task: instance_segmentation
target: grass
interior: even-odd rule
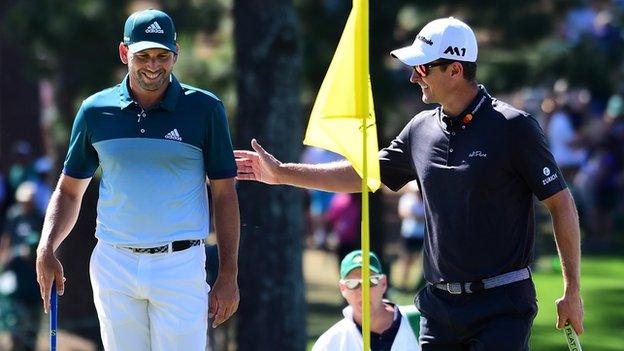
[[[585,350],[600,351],[622,350],[624,346],[624,293],[624,257],[583,257],[582,272],[582,295],[584,299],[585,316],[584,321],[585,332],[580,338],[581,344]],[[561,273],[556,269],[538,272],[534,275],[537,289],[540,310],[534,324],[531,342],[532,349],[548,351],[563,350],[564,338],[561,331],[554,329],[556,318],[556,311],[554,300],[562,295]]]
[[[624,349],[624,291],[624,257],[604,256],[584,256],[582,267],[582,294],[584,299],[585,315],[584,324],[585,332],[579,339],[584,350],[601,351],[616,351]],[[563,331],[555,329],[556,315],[555,300],[562,295],[562,280],[560,271],[557,265],[552,264],[554,256],[543,256],[538,262],[538,269],[533,275],[538,294],[539,312],[534,322],[531,340],[531,349],[542,351],[562,351],[567,349]],[[312,281],[308,281],[308,351],[320,334],[341,318],[342,300],[335,285]],[[392,300],[402,305],[412,304],[413,294],[392,292]],[[328,281],[333,274],[326,274],[324,281]]]

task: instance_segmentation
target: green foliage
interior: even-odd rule
[[[616,83],[612,77],[622,59],[621,50],[607,52],[598,42],[586,39],[574,46],[560,39],[558,32],[567,10],[579,5],[582,1],[546,0],[514,1],[472,0],[436,2],[416,2],[408,0],[372,0],[370,4],[370,62],[374,96],[383,142],[395,135],[410,117],[426,106],[420,106],[419,90],[408,82],[409,72],[388,55],[392,49],[409,44],[423,25],[435,18],[452,15],[467,21],[476,31],[480,44],[478,79],[489,87],[493,94],[512,91],[527,85],[550,85],[559,78],[567,78],[572,85],[583,85],[600,94],[608,94]],[[63,92],[67,107],[60,107],[68,123],[76,102],[99,89],[117,83],[125,70],[118,60],[117,47],[121,39],[123,22],[131,9],[123,0],[79,0],[75,1],[39,0],[35,1],[19,1],[7,6],[0,22],[0,32],[13,45],[23,47],[29,54],[24,66],[23,76],[34,81],[43,75],[52,78]],[[235,115],[237,104],[234,79],[235,65],[233,43],[232,0],[176,0],[162,3],[175,20],[183,50],[175,73],[185,82],[214,91],[223,98],[231,115]],[[303,60],[301,99],[306,121],[312,104],[338,42],[351,7],[351,1],[335,0],[295,0],[295,5],[300,19]]]
[[[60,115],[65,130],[69,129],[78,104],[81,100],[99,90],[117,84],[126,73],[126,69],[119,60],[118,45],[122,41],[123,25],[130,12],[141,9],[130,6],[126,0],[79,0],[73,1],[39,0],[35,1],[17,1],[7,6],[0,20],[0,31],[10,44],[24,50],[26,54],[21,75],[35,84],[43,77],[52,81],[56,89]],[[163,9],[174,18],[182,47],[180,70],[175,70],[183,82],[214,90],[229,97],[234,95],[231,34],[231,21],[228,16],[231,0],[167,1]],[[56,139],[57,145],[66,145],[67,139]],[[214,55],[204,55],[201,50],[211,51]]]
[[[479,41],[478,80],[488,86],[490,92],[496,95],[517,90],[526,86],[551,86],[557,79],[564,78],[574,86],[585,86],[596,95],[607,95],[614,90],[617,83],[613,72],[618,70],[622,57],[622,40],[615,35],[611,38],[613,46],[607,49],[604,43],[587,36],[575,44],[567,43],[559,34],[568,11],[588,3],[583,1],[559,0],[535,0],[513,1],[485,0],[449,0],[442,2],[417,2],[406,0],[371,0],[370,5],[370,54],[371,76],[378,120],[384,127],[382,144],[397,133],[409,118],[426,107],[419,102],[419,90],[408,82],[409,73],[387,55],[392,49],[411,44],[416,33],[428,22],[436,18],[454,16],[467,22],[475,31]],[[307,107],[312,103],[333,54],[351,6],[351,1],[325,0],[299,0],[297,4],[302,22],[302,40],[304,44],[304,75],[303,102]],[[612,10],[616,25],[622,13]]]
[[[41,1],[18,1],[8,8],[1,21],[3,37],[7,38],[11,44],[25,49],[31,55],[23,68],[30,73],[25,75],[34,80],[41,76],[57,77],[67,84],[78,84],[87,89],[94,89],[110,82],[110,72],[114,66],[118,43],[121,39],[122,29],[119,24],[124,22],[123,1],[95,1],[91,0],[67,1],[39,0]]]

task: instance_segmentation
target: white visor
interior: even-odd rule
[[[164,50],[172,51],[171,49],[164,45],[156,42],[146,41],[142,41],[140,42],[139,42],[128,45],[128,48],[131,53],[134,53],[148,49],[157,48],[166,49]]]

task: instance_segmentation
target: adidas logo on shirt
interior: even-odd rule
[[[158,33],[163,34],[164,32],[158,23],[156,21],[149,25],[145,31],[145,33]]]
[[[173,129],[173,130],[166,134],[164,138],[173,140],[182,141],[182,139],[177,130],[178,129]]]

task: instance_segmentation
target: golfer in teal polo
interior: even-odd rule
[[[179,52],[173,20],[162,11],[144,10],[132,14],[126,21],[123,41],[119,46],[119,57],[128,67],[128,74],[120,84],[92,95],[83,102],[76,116],[63,172],[48,208],[41,240],[37,252],[37,273],[46,312],[49,307],[51,285],[54,280],[61,295],[64,289],[63,268],[54,253],[75,224],[84,192],[97,169],[102,169],[95,234],[99,241],[92,254],[90,270],[94,299],[100,323],[102,339],[106,350],[198,350],[205,351],[208,316],[213,317],[215,327],[230,317],[238,308],[237,257],[240,224],[235,183],[236,169],[225,111],[222,103],[214,94],[180,83],[172,73]],[[220,261],[218,277],[208,299],[210,288],[206,283],[204,242],[209,230],[209,206],[206,184],[208,178],[210,183]]]

